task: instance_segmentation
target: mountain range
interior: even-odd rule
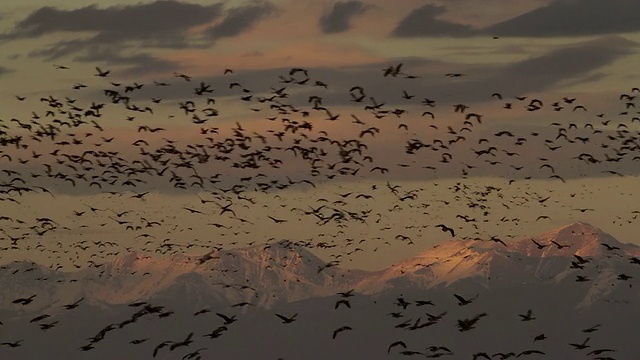
[[[301,359],[403,358],[409,356],[467,358],[507,354],[544,358],[609,358],[630,359],[637,355],[632,337],[640,317],[638,282],[640,275],[640,246],[625,244],[589,224],[578,222],[532,237],[506,242],[496,238],[485,241],[448,241],[380,271],[367,271],[341,268],[338,262],[325,263],[304,245],[286,241],[227,250],[214,250],[206,254],[157,257],[132,252],[101,264],[73,272],[56,271],[28,261],[16,262],[0,267],[0,342],[19,346],[0,345],[0,358],[43,358],[54,355],[69,358],[111,359],[115,357],[150,359],[159,343],[179,344],[173,350],[157,349],[156,359],[206,358]],[[203,335],[223,326],[219,338],[209,339]],[[31,298],[27,305],[15,301]],[[227,323],[232,313],[238,320]],[[130,341],[147,339],[134,345]],[[44,314],[45,319],[31,321]]]

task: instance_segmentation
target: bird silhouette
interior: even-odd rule
[[[475,297],[468,299],[466,299],[461,296],[457,294],[454,294],[454,297],[458,300],[458,304],[459,306],[463,306],[471,304],[478,296],[477,294]]]
[[[295,321],[297,316],[297,313],[289,317],[283,316],[285,315],[275,314],[275,315],[282,320],[282,323],[287,324],[289,324]]]
[[[454,229],[443,224],[438,224],[435,226],[439,228],[444,232],[449,232],[451,235],[451,237],[455,237],[455,233]]]
[[[343,326],[334,330],[332,336],[333,339],[336,339],[337,335],[342,332],[349,330],[351,330],[353,329],[349,326]]]
[[[224,325],[229,325],[237,321],[236,315],[230,316],[224,315],[226,314],[216,313],[217,317],[218,316],[224,320]]]

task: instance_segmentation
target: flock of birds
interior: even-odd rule
[[[31,96],[15,95],[16,107],[28,104],[33,110],[27,118],[0,119],[0,205],[19,209],[30,195],[55,197],[64,192],[88,194],[93,202],[74,209],[60,208],[58,215],[26,217],[0,212],[0,250],[5,261],[13,251],[50,253],[53,270],[101,267],[100,262],[125,252],[139,250],[164,254],[178,254],[194,246],[206,249],[240,244],[233,241],[215,244],[213,239],[183,244],[170,237],[186,230],[177,219],[160,218],[152,209],[140,214],[153,192],[183,192],[195,198],[192,204],[179,207],[183,217],[197,218],[198,226],[210,228],[229,240],[241,235],[258,236],[247,230],[261,219],[277,227],[303,220],[328,231],[296,244],[330,252],[331,259],[318,273],[366,250],[363,243],[372,243],[372,252],[391,242],[413,245],[429,226],[420,220],[405,226],[419,232],[358,239],[342,235],[355,223],[378,227],[376,234],[397,230],[388,214],[410,210],[436,219],[440,210],[456,202],[462,212],[433,226],[454,238],[483,239],[483,224],[549,220],[546,214],[536,214],[530,219],[494,215],[520,207],[535,207],[543,211],[549,201],[570,202],[580,190],[564,195],[526,190],[506,198],[504,188],[533,178],[566,183],[565,177],[585,175],[620,176],[640,158],[640,132],[633,128],[640,118],[634,102],[640,91],[636,86],[618,96],[620,111],[614,114],[597,113],[575,98],[566,97],[550,100],[488,92],[487,96],[501,111],[541,113],[543,117],[558,112],[580,113],[585,120],[567,123],[553,122],[544,133],[516,128],[491,132],[491,120],[465,103],[443,108],[438,101],[404,90],[385,99],[374,98],[366,88],[356,85],[344,90],[336,89],[304,67],[285,70],[268,92],[257,92],[236,80],[234,70],[224,69],[225,101],[248,108],[252,118],[262,118],[247,124],[226,120],[214,84],[196,80],[187,74],[175,73],[173,79],[148,83],[111,81],[112,71],[96,67],[95,75],[103,84],[98,93],[94,86],[76,82],[70,88],[78,97],[48,95],[34,100]],[[399,176],[409,170],[434,180],[441,171],[462,179],[454,185],[436,190],[449,197],[426,197],[432,189],[407,187]],[[130,305],[139,309],[129,320],[105,327],[79,349],[88,352],[110,332],[150,315],[171,316],[163,307],[141,302]],[[134,234],[131,242],[78,240],[70,244],[63,239],[66,234],[94,226]],[[454,354],[447,347],[434,347],[423,351],[411,350],[400,340],[389,345],[388,351],[399,349],[402,355],[446,356]],[[398,64],[383,69],[380,75],[395,84],[420,80]],[[341,190],[343,183],[374,180],[368,192],[328,190],[314,199],[315,191],[331,183]],[[148,94],[152,89],[166,89],[179,86],[191,88],[192,99],[165,99]],[[470,184],[465,180],[486,172],[504,174],[508,179],[504,186]],[[184,339],[158,343],[152,355],[189,346],[195,333],[189,333]],[[503,359],[544,353],[533,348],[519,353],[494,354],[476,353],[473,359]],[[398,325],[412,330],[435,325],[447,312]],[[238,318],[219,312],[224,323],[203,337],[220,338]],[[473,317],[456,321],[460,332],[473,330],[487,313]],[[323,95],[344,92],[344,106],[330,109]],[[43,322],[51,316],[44,314],[31,319],[44,331],[55,327],[57,322]],[[286,203],[286,190],[299,190],[306,194],[297,204]],[[334,308],[350,307],[351,291],[340,293]],[[619,216],[620,223],[633,223],[640,210]],[[297,321],[297,315],[276,314],[284,325]],[[347,324],[332,331],[334,339],[353,329]],[[28,306],[37,295],[13,300],[15,305]],[[474,299],[456,295],[459,307],[473,303]],[[184,355],[183,359],[200,359],[203,348]],[[608,349],[597,349],[588,354],[603,360]],[[578,350],[588,349],[588,339],[570,345]],[[535,320],[531,310],[518,316],[525,322]],[[582,207],[569,209],[579,215],[597,209]],[[492,235],[486,239],[508,246],[501,236]],[[7,347],[21,347],[23,340],[0,343]],[[405,310],[410,303],[399,296],[396,304]],[[63,307],[71,311],[82,303],[83,298]],[[453,82],[467,74],[445,73]],[[57,72],[74,71],[65,65],[54,65]],[[123,136],[122,128],[135,132],[139,137]],[[175,124],[188,131],[186,142],[183,129],[173,134]],[[161,124],[153,123],[160,114],[167,115]],[[577,257],[576,267],[584,266],[586,260]],[[149,339],[135,339],[130,343],[139,345]],[[399,154],[385,154],[396,145]],[[160,241],[156,237],[163,233],[171,236]],[[202,264],[211,258],[205,255],[199,260]],[[542,333],[535,341],[545,340]]]

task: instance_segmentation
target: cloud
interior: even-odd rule
[[[633,53],[638,44],[619,36],[607,36],[590,41],[579,43],[572,46],[560,48],[543,55],[509,65],[502,72],[501,78],[506,79],[526,78],[526,83],[521,90],[523,92],[544,90],[556,84],[562,80],[577,79],[583,78],[588,79],[592,76],[591,72],[612,63],[622,57]],[[495,84],[509,85],[503,79],[495,78]]]
[[[331,11],[320,18],[319,23],[322,32],[326,34],[333,33],[338,33],[346,31],[351,27],[350,23],[353,18],[366,12],[370,7],[360,1],[347,1],[345,2],[339,2],[335,3]]]
[[[8,41],[39,38],[56,33],[65,33],[68,38],[42,47],[29,53],[30,57],[43,58],[51,61],[76,54],[75,60],[87,62],[103,62],[107,64],[132,66],[122,72],[129,74],[140,74],[158,71],[169,71],[178,67],[175,63],[155,57],[145,52],[137,53],[140,48],[155,48],[174,49],[203,46],[188,33],[195,27],[209,24],[223,14],[222,3],[205,6],[170,0],[124,6],[114,6],[100,9],[94,5],[76,9],[66,10],[50,7],[44,7],[35,11],[17,23],[11,31],[0,35],[0,40]]]
[[[276,7],[267,2],[232,8],[225,12],[223,4],[202,5],[170,0],[123,6],[100,8],[94,5],[70,10],[47,7],[40,8],[18,22],[12,30],[0,35],[0,41],[41,38],[54,33],[65,33],[66,39],[42,47],[29,53],[30,57],[43,58],[49,61],[75,55],[74,60],[85,62],[103,62],[107,64],[131,66],[122,73],[142,75],[146,73],[172,71],[180,67],[177,62],[162,59],[140,49],[171,49],[202,48],[210,46],[215,39],[234,36],[246,31],[261,19],[275,12]],[[220,20],[217,24],[210,26],[213,22]]]
[[[486,28],[484,32],[501,36],[540,37],[579,36],[609,34],[640,31],[640,2],[628,0],[556,0],[546,6],[541,7],[511,19]]]
[[[446,12],[446,8],[443,6],[428,4],[413,10],[404,18],[400,22],[391,34],[397,37],[415,37],[438,36],[466,36],[476,34],[476,29],[468,25],[454,23],[436,18]]]
[[[157,2],[124,6],[114,6],[100,9],[94,5],[72,10],[63,10],[52,7],[44,7],[37,10],[18,22],[14,29],[8,33],[3,34],[0,39],[8,40],[26,38],[36,38],[58,32],[70,32],[75,33],[92,32],[97,34],[89,40],[93,43],[121,43],[129,41],[139,41],[158,47],[177,47],[186,46],[185,40],[187,31],[196,26],[208,23],[219,17],[222,13],[222,4],[216,4],[204,6],[174,1],[155,1]]]
[[[11,70],[5,67],[1,66],[0,67],[0,76],[13,72],[13,70]]]
[[[232,37],[240,34],[248,30],[259,21],[273,14],[277,8],[267,2],[263,3],[248,5],[230,9],[224,19],[219,23],[207,29],[205,33],[209,38],[216,39],[227,37]]]

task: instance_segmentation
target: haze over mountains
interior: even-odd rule
[[[470,359],[477,353],[502,353],[534,358],[602,358],[631,359],[637,352],[632,344],[635,324],[640,318],[638,284],[640,247],[621,242],[586,223],[579,222],[533,237],[502,243],[496,241],[449,241],[380,271],[366,271],[342,268],[338,262],[324,262],[302,244],[283,242],[198,254],[158,258],[139,253],[131,253],[77,272],[60,272],[26,261],[12,263],[0,268],[0,341],[10,344],[22,340],[16,347],[0,346],[1,358],[34,358],[52,354],[68,358],[111,359],[115,357],[150,359],[156,347],[166,340],[171,342],[157,350],[156,359],[181,359],[201,348],[190,358],[253,358],[257,359],[398,358],[413,355]],[[32,298],[24,305],[14,301]],[[612,349],[588,355],[593,350]],[[594,330],[582,331],[600,323]],[[130,341],[147,339],[135,345]],[[388,346],[401,340],[403,345]]]

